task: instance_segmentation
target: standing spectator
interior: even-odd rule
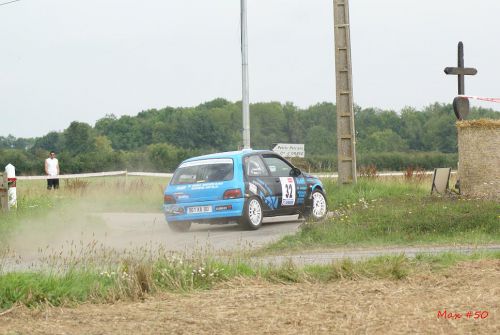
[[[47,176],[58,176],[60,172],[58,160],[55,156],[55,152],[51,151],[48,158],[45,161],[45,172]],[[51,188],[58,189],[59,187],[59,180],[58,178],[54,178],[52,179],[47,179],[47,189],[50,190]]]

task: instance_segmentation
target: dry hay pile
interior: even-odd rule
[[[466,195],[486,197],[496,199],[500,199],[500,120],[479,119],[481,120],[457,121],[458,135],[459,167],[458,171],[459,175],[461,192]]]

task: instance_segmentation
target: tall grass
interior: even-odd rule
[[[386,198],[392,198],[406,196],[410,195],[417,198],[421,198],[429,194],[430,190],[430,178],[425,180],[419,179],[412,181],[411,179],[407,180],[399,177],[390,178],[358,178],[358,182],[354,184],[339,185],[337,181],[333,179],[329,179],[323,180],[327,194],[329,208],[334,210],[357,203],[362,199],[369,201]]]
[[[17,187],[18,197],[20,201],[32,205],[33,199],[43,198],[52,200],[52,205],[66,203],[83,203],[96,210],[144,211],[159,211],[163,202],[163,191],[169,180],[165,178],[153,177],[141,178],[143,177],[129,177],[119,176],[117,177],[101,177],[81,179],[60,179],[60,190],[46,190],[46,182],[37,180],[23,180],[19,181]]]

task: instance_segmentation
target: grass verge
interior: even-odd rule
[[[43,272],[6,273],[0,275],[0,309],[7,309],[16,304],[22,304],[33,307],[45,304],[56,306],[76,304],[86,302],[111,302],[119,300],[132,300],[141,299],[148,295],[164,291],[183,292],[212,288],[216,284],[238,278],[259,278],[275,283],[326,282],[343,279],[352,280],[363,278],[401,280],[414,273],[439,272],[460,262],[487,259],[500,260],[500,252],[482,252],[469,255],[454,253],[449,253],[438,255],[419,255],[413,259],[403,255],[379,257],[363,261],[354,262],[349,259],[325,265],[313,265],[298,268],[290,261],[277,266],[250,263],[240,259],[226,262],[213,259],[185,259],[173,255],[149,261],[127,259],[114,266],[109,266],[107,270],[99,270],[95,267],[72,267],[61,273]]]
[[[303,251],[305,249],[317,249],[334,248],[340,246],[355,246],[427,244],[477,244],[498,243],[500,239],[500,203],[489,200],[464,198],[459,196],[447,197],[432,196],[418,183],[404,183],[395,181],[361,180],[357,185],[343,186],[327,185],[329,203],[333,216],[321,222],[307,222],[297,234],[286,237],[264,248],[261,252]]]

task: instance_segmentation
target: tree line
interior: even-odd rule
[[[216,99],[193,107],[168,107],[143,111],[134,116],[117,116],[110,114],[98,120],[94,126],[74,120],[63,132],[50,132],[42,137],[30,138],[0,137],[0,164],[13,163],[20,174],[43,174],[43,161],[50,150],[57,151],[63,173],[95,172],[121,169],[166,172],[173,171],[180,161],[194,155],[233,150],[242,146],[241,102],[233,102],[222,99]],[[355,107],[355,117],[358,166],[373,164],[379,169],[401,170],[408,166],[420,167],[428,169],[440,166],[456,166],[457,156],[457,137],[452,104],[434,103],[420,110],[408,106],[398,113],[391,110]],[[304,163],[314,170],[335,170],[337,158],[336,127],[336,104],[325,102],[302,109],[291,103],[268,102],[251,104],[251,137],[252,147],[258,149],[271,149],[274,143],[304,143],[306,155]],[[483,108],[472,108],[469,118],[500,118],[500,112]]]

